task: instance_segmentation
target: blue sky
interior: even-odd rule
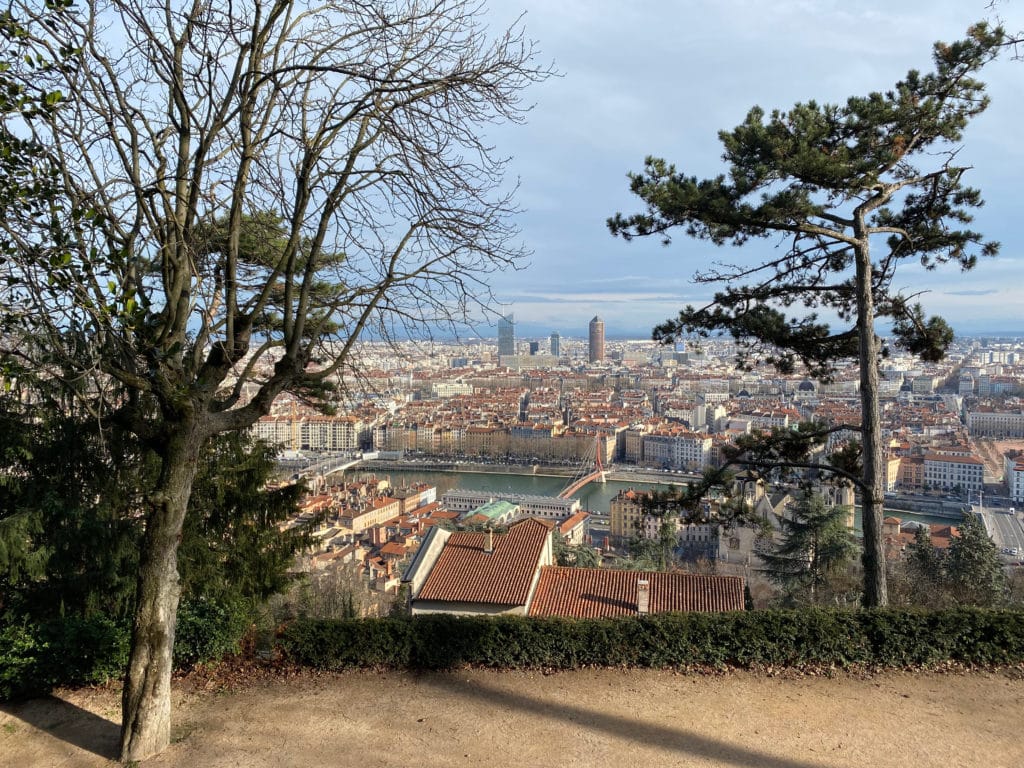
[[[897,3],[855,0],[706,0],[489,0],[488,18],[495,28],[509,24],[522,12],[527,36],[537,41],[544,61],[552,61],[563,75],[534,87],[526,98],[536,104],[526,125],[495,129],[490,135],[501,153],[512,156],[511,175],[520,179],[519,202],[525,211],[518,219],[525,245],[534,252],[527,269],[493,276],[494,291],[516,317],[519,337],[544,335],[556,329],[565,336],[582,336],[595,313],[603,317],[609,337],[647,337],[655,324],[675,314],[683,304],[700,302],[708,293],[688,280],[695,270],[714,259],[738,262],[764,257],[776,243],[770,239],[728,251],[679,236],[666,248],[652,240],[627,243],[609,236],[604,222],[611,213],[639,210],[627,187],[626,172],[640,169],[645,155],[662,156],[690,175],[711,176],[723,171],[716,131],[737,126],[751,106],[787,108],[798,101],[843,102],[847,97],[889,88],[912,68],[930,71],[932,42],[961,38],[969,24],[992,15],[985,0],[911,0]],[[910,263],[897,274],[896,285],[929,292],[921,298],[928,311],[944,315],[960,334],[1000,331],[1024,332],[1024,241],[1019,190],[1024,172],[1024,62],[995,61],[983,73],[993,105],[968,128],[959,158],[973,167],[967,182],[981,189],[986,202],[973,227],[1002,243],[1002,254],[965,274],[949,267],[930,273]],[[1005,0],[996,6],[1010,30],[1024,29],[1024,1]]]

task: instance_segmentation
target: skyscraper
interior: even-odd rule
[[[557,358],[560,357],[560,335],[557,331],[551,333],[550,340],[550,351],[551,355]]]
[[[593,363],[603,360],[605,356],[605,335],[604,322],[599,316],[595,316],[590,322],[589,327],[589,362]]]
[[[500,318],[498,322],[498,352],[499,356],[514,356],[516,353],[516,348],[514,315],[511,313]]]

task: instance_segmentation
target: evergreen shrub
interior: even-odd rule
[[[182,601],[178,610],[174,649],[174,665],[179,669],[192,667],[196,664],[217,659],[239,650],[241,640],[250,625],[251,612],[247,601],[240,598],[208,599],[201,598]]]
[[[121,676],[126,668],[130,644],[130,629],[126,623],[118,623],[101,614],[88,617],[66,617],[59,622],[51,622],[49,644],[54,672],[51,677],[53,685],[74,685],[102,683]]]
[[[9,624],[0,628],[0,700],[9,700],[32,694],[45,689],[45,684],[40,678],[40,659],[47,651],[46,644],[39,636],[34,627],[23,624]]]
[[[101,683],[122,675],[127,662],[129,645],[129,628],[101,615],[87,617],[73,616],[41,624],[26,620],[10,623],[0,629],[0,701],[43,694],[57,686]]]

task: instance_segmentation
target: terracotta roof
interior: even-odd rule
[[[564,521],[559,524],[559,532],[564,535],[568,535],[572,530],[572,529],[585,522],[590,517],[590,513],[586,511],[579,511]]]
[[[654,613],[674,611],[731,611],[744,609],[744,583],[742,578],[733,576],[709,576],[681,573],[645,572],[605,569],[590,569],[549,566],[543,568],[529,613],[534,616],[563,616],[579,618],[593,618],[637,615],[637,585],[639,580],[646,579],[650,585],[649,612]]]
[[[471,532],[456,532],[450,536],[418,595],[417,600],[488,603],[502,605],[525,605],[542,553],[551,533],[552,523],[535,519],[528,519],[512,525],[506,533],[493,535],[494,546],[491,554],[484,551],[487,533]]]
[[[343,549],[319,554],[313,556],[311,561],[315,564],[329,562],[337,559],[342,558],[351,553],[351,549],[347,550]]]
[[[379,549],[381,555],[386,555],[403,556],[407,554],[407,550],[402,544],[395,542],[388,542]]]
[[[948,463],[979,465],[984,465],[983,461],[973,456],[964,456],[930,453],[925,455],[925,461]]]

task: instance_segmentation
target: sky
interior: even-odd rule
[[[911,69],[930,71],[932,43],[960,39],[972,22],[993,17],[987,0],[775,0],[488,0],[487,19],[496,29],[520,20],[544,63],[552,62],[561,75],[531,87],[525,98],[534,105],[525,125],[496,128],[488,134],[501,154],[511,156],[510,177],[518,180],[522,241],[533,255],[524,269],[493,276],[492,285],[506,312],[514,312],[519,339],[558,331],[564,336],[584,336],[590,318],[601,315],[609,338],[648,338],[654,325],[675,315],[682,306],[709,298],[709,288],[691,284],[692,273],[714,261],[753,263],[771,255],[778,242],[768,238],[740,248],[718,247],[678,235],[667,248],[653,238],[626,242],[609,234],[605,222],[611,214],[639,212],[639,202],[628,190],[627,172],[641,170],[646,155],[661,156],[688,174],[705,177],[724,172],[717,132],[737,126],[752,106],[787,109],[797,102],[843,103],[849,96],[887,90]],[[959,334],[1024,333],[1024,236],[1018,223],[1024,214],[1019,191],[1024,164],[1024,62],[1003,57],[982,70],[993,104],[967,128],[958,159],[971,167],[966,183],[981,189],[986,203],[971,226],[1002,244],[1001,254],[965,274],[950,266],[928,273],[915,263],[906,263],[896,275],[895,286],[928,292],[920,298],[929,313],[942,314]],[[1024,30],[1024,0],[1002,0],[994,7],[1010,30]]]

